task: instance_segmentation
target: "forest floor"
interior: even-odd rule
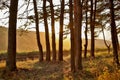
[[[100,51],[96,52],[96,58],[94,59],[92,59],[89,57],[86,59],[83,58],[83,70],[81,71],[79,71],[73,74],[70,70],[70,56],[68,51],[65,51],[64,54],[64,61],[60,62],[56,61],[46,62],[48,61],[39,62],[37,53],[33,54],[31,54],[33,56],[30,56],[30,54],[23,54],[17,56],[17,66],[18,70],[13,72],[5,72],[5,62],[3,54],[2,56],[3,60],[0,61],[0,80],[120,80],[120,69],[116,68],[116,66],[113,61],[113,57],[112,54],[107,54],[107,51]],[[29,55],[29,57],[27,56]]]

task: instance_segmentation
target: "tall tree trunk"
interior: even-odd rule
[[[118,47],[119,49],[118,40],[116,29],[115,18],[114,11],[114,7],[113,0],[109,0],[110,4],[110,8],[111,20],[111,34],[112,42],[113,52],[114,60],[117,65],[119,65],[118,51],[119,50]]]
[[[71,33],[71,71],[74,72],[75,72],[75,46],[74,48],[75,44],[74,46],[75,41],[74,38],[74,33],[73,20],[73,6],[72,1],[74,0],[69,0],[69,10],[70,10],[69,14],[69,18],[70,22],[69,25]]]
[[[43,51],[42,46],[40,41],[39,28],[39,21],[38,16],[37,7],[36,0],[33,0],[34,7],[35,19],[36,28],[36,32],[37,44],[39,49],[39,53],[40,55],[39,60],[40,62],[43,61]]]
[[[75,45],[76,51],[75,49],[76,55],[76,69],[81,70],[82,68],[82,41],[81,34],[81,30],[82,26],[81,28],[82,22],[82,5],[80,1],[81,0],[74,0],[74,19],[75,33],[75,37],[76,35],[75,40]]]
[[[52,55],[53,53],[52,59],[55,60],[56,60],[56,46],[55,33],[55,23],[54,19],[55,21],[54,17],[54,13],[53,4],[53,0],[50,0],[50,4],[51,14],[51,21],[52,33]]]
[[[7,55],[6,66],[6,70],[11,71],[15,71],[17,67],[16,66],[16,31],[17,17],[17,12],[18,4],[18,0],[11,0],[10,3],[10,11],[9,22],[8,37],[8,46]]]
[[[94,52],[95,45],[94,32],[94,25],[93,21],[94,23],[93,16],[94,18],[93,11],[93,0],[91,0],[91,6],[90,19],[90,23],[91,35],[91,57],[94,58],[95,57]]]
[[[60,20],[60,25],[59,38],[59,48],[58,59],[59,61],[63,61],[63,27],[64,23],[63,25],[64,19],[64,0],[61,0],[61,7]]]
[[[87,52],[88,42],[88,38],[87,34],[88,30],[88,16],[87,11],[88,13],[88,0],[86,2],[86,12],[85,10],[86,16],[86,21],[85,34],[85,43],[84,48],[85,46],[84,53],[84,58],[88,57],[87,56]]]
[[[108,54],[110,54],[110,48],[111,44],[107,43],[106,39],[105,38],[105,34],[102,26],[103,39],[104,39],[105,46],[106,46],[108,50]]]
[[[50,48],[49,37],[49,33],[48,26],[47,17],[46,4],[46,0],[43,0],[43,15],[45,28],[45,32],[46,42],[46,61],[50,61]]]

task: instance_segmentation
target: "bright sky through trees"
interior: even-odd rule
[[[27,6],[28,5],[28,3],[23,1],[23,0],[19,0],[19,5],[18,8],[19,10],[18,10],[18,18],[23,17],[23,18],[26,18],[26,15],[30,16],[30,15],[34,15],[34,11],[32,10],[33,9],[33,3],[32,3],[32,0],[30,0],[30,3],[29,6]],[[0,11],[0,19],[1,21],[0,21],[0,25],[5,26],[5,27],[8,27],[8,18],[9,18],[9,8],[6,8],[6,9]],[[19,18],[17,24],[18,29],[20,26],[23,26],[25,24],[25,22],[30,21],[26,19],[22,19],[20,20]],[[42,21],[42,23],[40,23],[40,31],[44,31],[44,28],[42,27],[41,26],[44,26]],[[28,26],[28,28],[31,28],[30,30],[35,30],[35,28],[31,28],[31,27],[35,27],[34,23],[29,26]],[[59,1],[58,0],[54,0],[54,2],[55,4],[59,4]],[[39,7],[42,7],[42,3],[40,1],[41,5],[38,5]],[[31,11],[28,12],[25,12],[26,10],[31,10]],[[59,25],[57,22],[56,26]],[[23,5],[25,3],[26,5]],[[56,28],[57,30],[60,30]],[[51,31],[51,29],[50,30]],[[39,9],[39,8],[38,9]],[[24,12],[25,12],[25,13]],[[24,14],[23,14],[24,13]],[[57,32],[58,32],[58,31]]]
[[[19,0],[19,3],[18,10],[19,8],[18,13],[18,18],[22,17],[25,18],[26,18],[27,14],[28,16],[33,15],[34,15],[34,10],[31,9],[33,9],[33,3],[32,2],[34,1],[30,0],[30,3],[28,7],[27,8],[28,2],[24,2],[23,0]],[[0,25],[7,27],[8,27],[9,9],[7,8],[3,10],[0,10]],[[22,28],[25,28],[25,23],[27,22],[31,22],[29,20],[25,19],[18,19],[17,26],[17,28],[20,28],[22,25]],[[59,32],[59,25],[60,27],[59,22],[58,20],[56,23],[55,21],[55,30],[58,35]],[[30,25],[26,27],[30,29],[28,30],[34,30],[35,32],[35,24],[33,23]],[[43,25],[44,27],[43,21],[42,23],[40,19],[40,31],[43,32],[45,31]],[[42,4],[43,3],[39,1],[37,2],[41,4],[39,4],[38,5],[38,10],[41,11],[39,10],[43,8],[40,7],[44,6]],[[56,5],[59,5],[60,4],[60,0],[55,0],[52,2]],[[110,32],[109,34],[109,31],[104,33],[107,33],[106,36],[108,40],[111,39],[111,36],[109,36]],[[51,32],[51,27],[50,20],[48,20],[49,26],[49,32]],[[84,28],[82,28],[82,36],[84,39]],[[64,24],[68,24],[69,20],[68,22],[68,19],[65,19]],[[102,33],[100,33],[101,35],[97,38],[101,38],[102,40]],[[31,10],[32,11],[26,12],[24,12],[27,10]],[[65,16],[70,16],[67,14],[65,14]],[[48,5],[49,5],[48,1],[47,4]],[[65,8],[69,8],[67,7],[69,6],[65,7]],[[90,34],[88,37],[90,38]],[[68,0],[65,1],[67,2]],[[22,5],[25,4],[27,5]],[[55,8],[57,8],[56,6]]]

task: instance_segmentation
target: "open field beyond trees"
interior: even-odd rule
[[[25,31],[17,30],[17,52],[27,52],[38,51],[37,43],[36,38],[36,33],[33,31]],[[4,27],[0,27],[0,52],[6,52],[8,43],[7,41],[8,39],[7,35],[8,37],[8,32],[7,34],[8,29]],[[103,40],[101,39],[96,39],[95,42],[95,46],[96,50],[101,49],[106,49],[106,47]],[[67,38],[63,40],[63,49],[66,50],[70,50],[70,39],[68,36]],[[44,51],[46,50],[45,43],[45,34],[46,33],[42,32],[40,34],[41,43]],[[56,39],[57,37],[56,42],[56,47],[58,51],[58,44],[59,40],[57,36]],[[88,48],[90,51],[90,40],[88,40]],[[82,44],[83,42],[82,46],[83,44],[83,50],[84,48],[85,41],[83,38]],[[51,43],[51,34],[50,36],[50,45]],[[112,42],[108,41],[106,42],[110,43]]]

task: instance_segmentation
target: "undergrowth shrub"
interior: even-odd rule
[[[98,76],[98,80],[120,80],[120,70],[115,70],[114,72],[110,72],[107,70],[103,72],[104,73]]]

